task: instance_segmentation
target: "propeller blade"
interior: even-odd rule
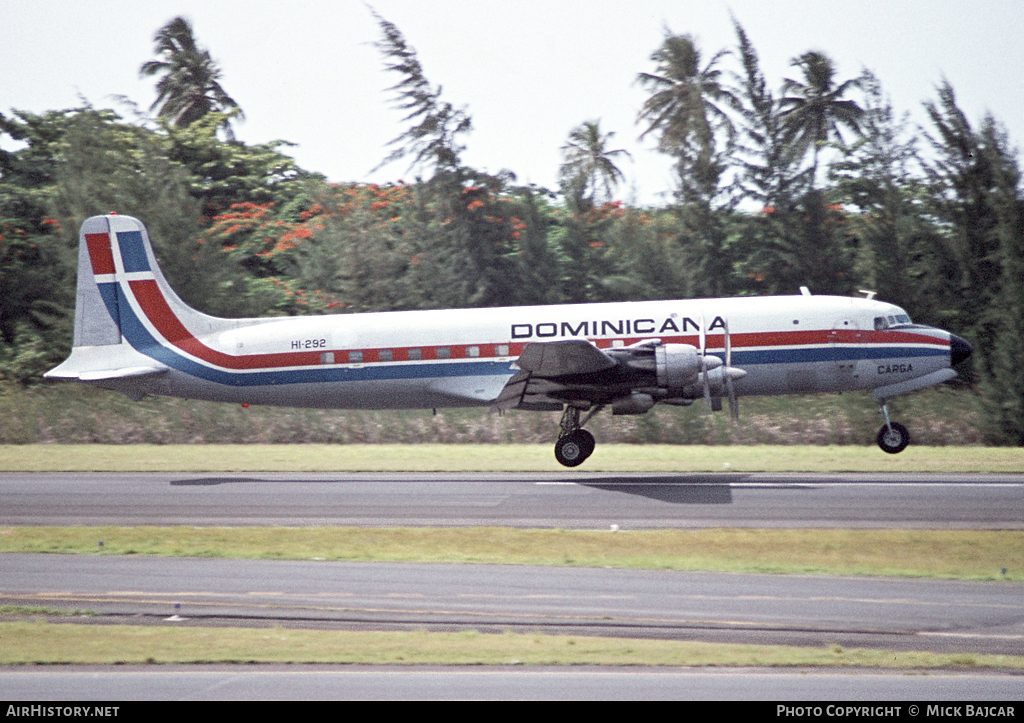
[[[731,346],[731,338],[727,319],[723,319],[724,331],[725,359],[726,372],[724,376],[724,384],[728,396],[731,415],[734,421],[739,421],[739,414],[738,401],[734,387],[733,376],[730,372],[732,371]]]
[[[710,413],[715,409],[711,397],[710,382],[708,374],[709,370],[707,362],[706,343],[706,323],[704,311],[702,306],[700,321],[699,336],[701,367],[701,371],[703,386],[703,393],[706,404]]]
[[[725,364],[727,367],[731,366],[731,341],[728,323],[727,319],[723,319],[724,339],[725,360]]]
[[[700,355],[703,361],[706,351],[706,341],[705,320],[705,316],[703,308],[701,308],[699,334],[699,347]]]

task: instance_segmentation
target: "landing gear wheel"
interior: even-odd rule
[[[595,444],[593,436],[585,430],[577,430],[558,438],[555,447],[555,456],[559,463],[567,467],[574,467],[580,465],[593,451]]]
[[[880,430],[877,436],[877,442],[880,448],[885,452],[891,454],[896,454],[903,451],[910,444],[910,436],[907,428],[900,424],[896,423],[889,425],[883,425]]]

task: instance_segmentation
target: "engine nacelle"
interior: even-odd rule
[[[611,405],[613,415],[631,415],[644,414],[654,406],[655,402],[652,396],[648,394],[636,392],[632,392],[629,396],[623,397],[613,400]]]
[[[693,383],[700,370],[701,362],[699,351],[695,346],[684,344],[666,344],[658,346],[655,350],[657,381],[659,387],[667,389],[679,389]]]

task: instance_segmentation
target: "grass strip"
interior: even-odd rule
[[[32,621],[0,622],[0,664],[293,663],[481,665],[597,665],[791,667],[858,667],[916,669],[1024,669],[1024,656],[900,652],[831,646],[821,647],[774,646],[546,635],[531,633],[484,634],[473,630],[456,633],[408,632],[360,632],[286,629],[206,628],[156,626],[53,624],[43,618]]]
[[[340,471],[453,472],[464,471],[527,472],[568,471],[556,462],[550,445],[503,444],[357,444],[347,445],[301,444],[107,445],[93,444],[67,445],[0,445],[0,471],[41,472],[189,472],[270,471],[331,472]],[[589,472],[871,472],[1018,473],[1024,471],[1024,448],[948,447],[911,447],[899,455],[886,455],[874,446],[664,445],[602,444],[578,471]]]
[[[478,528],[200,528],[180,527],[0,527],[0,552],[170,556],[223,558],[542,565],[755,573],[888,576],[1024,582],[1024,531],[787,529],[630,530],[609,531]]]

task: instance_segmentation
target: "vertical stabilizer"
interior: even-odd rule
[[[72,354],[64,363],[46,373],[46,377],[98,382],[145,377],[166,372],[168,368],[153,357],[153,349],[157,344],[150,335],[140,334],[143,302],[150,302],[180,329],[189,324],[208,328],[213,319],[188,307],[170,288],[157,265],[145,227],[139,220],[128,216],[108,215],[88,218],[80,229],[74,336]]]

